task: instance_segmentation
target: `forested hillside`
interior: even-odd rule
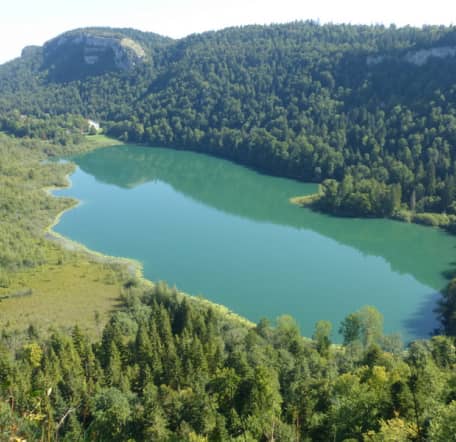
[[[318,321],[312,338],[303,338],[293,318],[284,315],[271,325],[266,319],[252,325],[203,300],[188,297],[162,284],[146,284],[121,266],[94,260],[87,265],[80,256],[45,240],[42,233],[58,212],[74,203],[42,192],[43,187],[63,185],[71,166],[48,160],[72,149],[88,129],[86,117],[100,121],[105,131],[123,140],[202,151],[236,160],[271,173],[324,183],[318,207],[341,215],[399,216],[404,212],[437,212],[451,224],[456,211],[456,79],[456,29],[443,27],[407,28],[330,25],[321,26],[312,22],[228,29],[174,40],[132,30],[88,29],[66,33],[43,47],[27,47],[20,58],[0,67],[0,130],[18,137],[0,136],[0,291],[8,295],[44,271],[48,281],[58,274],[76,274],[76,303],[93,302],[103,290],[117,308],[103,328],[99,316],[89,338],[81,327],[67,321],[46,330],[23,316],[20,331],[1,316],[0,355],[0,431],[2,440],[194,441],[452,441],[456,432],[456,352],[456,280],[445,289],[438,311],[446,335],[412,343],[404,350],[398,337],[383,335],[381,314],[370,306],[353,313],[340,324]],[[43,303],[43,292],[37,317],[46,316],[54,306]],[[337,331],[343,336],[343,345],[330,344]],[[115,283],[121,285],[121,300],[113,296]],[[59,287],[58,297],[63,297],[70,287]],[[85,309],[78,319],[87,320]],[[98,275],[87,276],[94,267]]]
[[[50,115],[77,114],[101,120],[107,132],[124,140],[203,151],[235,160],[275,174],[322,182],[326,195],[319,204],[322,209],[344,215],[389,216],[407,209],[413,212],[455,212],[456,82],[456,31],[454,27],[401,28],[376,26],[320,25],[308,22],[268,26],[251,26],[195,35],[180,40],[162,39],[155,35],[127,30],[85,29],[91,35],[120,35],[136,42],[146,55],[141,62],[128,69],[86,76],[84,62],[80,64],[82,79],[55,77],[56,54],[46,52],[49,45],[25,51],[22,57],[0,67],[0,105],[3,127],[13,133],[28,133],[28,117],[46,118]],[[72,60],[72,73],[79,68]],[[442,224],[454,222],[447,217]]]
[[[331,325],[323,320],[317,323],[313,340],[303,339],[292,317],[280,317],[274,329],[264,320],[253,328],[223,317],[218,311],[182,296],[162,284],[145,290],[130,283],[124,288],[123,309],[115,314],[103,330],[101,338],[92,344],[77,326],[69,334],[55,330],[45,339],[33,327],[23,336],[3,334],[0,343],[0,431],[8,440],[173,441],[349,441],[449,441],[454,440],[456,416],[455,397],[455,348],[450,338],[436,337],[429,341],[415,342],[405,354],[396,340],[382,336],[382,317],[370,306],[347,317],[341,327],[345,340],[345,347],[330,347]]]

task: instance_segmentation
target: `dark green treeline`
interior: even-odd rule
[[[31,326],[26,335],[2,334],[0,348],[0,430],[6,438],[22,437],[28,440],[159,441],[265,441],[422,440],[445,441],[453,440],[456,414],[455,349],[451,339],[444,337],[413,343],[405,354],[396,338],[382,336],[382,317],[373,307],[366,307],[346,318],[340,328],[346,344],[340,348],[330,346],[331,323],[318,321],[312,341],[302,338],[292,317],[280,317],[275,328],[264,321],[252,328],[237,320],[229,319],[217,310],[178,294],[161,283],[151,289],[138,288],[133,280],[125,284],[122,309],[112,317],[94,344],[76,327],[69,333],[55,330],[46,338]]]

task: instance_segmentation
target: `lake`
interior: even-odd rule
[[[133,258],[143,263],[145,276],[154,281],[162,280],[188,293],[202,296],[223,305],[253,321],[266,317],[272,320],[283,314],[291,314],[298,322],[304,335],[311,336],[317,319],[325,319],[333,322],[333,340],[340,341],[337,331],[340,321],[348,314],[366,305],[374,305],[385,317],[385,333],[399,332],[405,340],[426,337],[437,325],[433,312],[440,291],[447,283],[442,272],[453,268],[456,254],[456,238],[434,228],[381,219],[352,219],[331,217],[291,205],[288,198],[315,192],[316,185],[268,176],[224,160],[186,151],[128,145],[101,149],[71,159],[79,166],[71,177],[72,187],[54,193],[80,199],[81,205],[65,213],[55,231],[105,254]]]

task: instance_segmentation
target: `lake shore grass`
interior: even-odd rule
[[[83,152],[93,150],[101,148],[108,148],[114,146],[126,144],[117,139],[107,136],[101,133],[94,135],[86,135],[84,142],[81,147],[83,148],[78,151]]]
[[[74,199],[74,204],[64,209],[58,213],[54,220],[45,230],[45,238],[54,242],[68,251],[83,254],[89,259],[97,263],[121,266],[127,270],[128,277],[135,279],[137,283],[144,288],[153,288],[155,283],[148,279],[144,276],[142,263],[136,260],[129,258],[106,255],[102,253],[88,248],[84,245],[68,238],[54,231],[53,228],[60,222],[61,218],[67,211],[72,210],[78,206],[80,202]],[[235,313],[225,306],[220,304],[215,303],[199,295],[190,295],[185,292],[178,290],[179,295],[188,298],[192,302],[196,302],[209,308],[212,308],[221,315],[249,327],[256,326],[253,322]],[[63,187],[53,187],[44,189],[49,193]],[[66,177],[67,183],[66,188],[71,187],[70,173]],[[97,148],[106,147],[99,144]]]
[[[53,327],[71,327],[77,324],[90,335],[94,336],[98,334],[111,313],[119,306],[122,282],[118,277],[118,273],[111,266],[96,262],[89,257],[82,254],[65,252],[57,245],[48,242],[43,246],[47,262],[39,266],[17,272],[11,275],[11,282],[8,288],[0,290],[1,296],[11,296],[7,299],[2,299],[0,306],[2,327],[11,330],[21,331],[32,325],[43,331]],[[30,295],[16,297],[15,294],[22,293],[27,290]]]
[[[63,215],[67,212],[76,208],[81,203],[77,199],[70,198],[71,203],[57,214],[51,224],[46,227],[44,231],[44,237],[49,240],[57,244],[64,249],[71,252],[76,252],[88,256],[93,260],[105,264],[115,264],[124,265],[128,270],[128,274],[132,277],[140,278],[142,275],[142,264],[138,261],[132,259],[121,257],[115,257],[103,254],[88,248],[82,244],[64,236],[55,231],[54,228],[60,221]],[[64,177],[66,182],[64,186],[52,186],[42,189],[55,198],[59,198],[53,194],[53,191],[65,188],[71,188],[72,185],[70,176],[72,172],[71,172]],[[95,145],[94,149],[107,146]]]
[[[66,212],[77,207],[80,203],[76,199],[66,198],[63,208],[54,215],[50,224],[42,230],[42,250],[45,258],[44,263],[37,266],[8,273],[9,283],[7,287],[0,287],[0,324],[4,329],[21,332],[31,324],[45,332],[50,328],[57,327],[69,328],[76,324],[93,337],[97,336],[112,313],[121,306],[121,296],[125,284],[133,279],[136,285],[145,290],[152,289],[156,283],[144,278],[142,264],[138,261],[127,258],[111,256],[93,250],[56,232],[54,228]],[[231,311],[226,307],[212,302],[200,296],[192,296],[180,291],[176,291],[180,296],[207,308],[211,308],[229,321],[233,321],[248,327],[254,327],[254,323]],[[86,136],[87,143],[82,146],[77,146],[69,153],[76,154],[107,147],[124,144],[103,135]],[[52,194],[55,190],[71,186],[70,176],[73,171],[66,166],[67,170],[64,179],[55,180],[60,184],[43,187],[42,190],[53,198],[61,198]]]
[[[131,275],[125,270],[133,266],[130,262],[120,264],[119,260],[103,258],[53,231],[53,227],[59,222],[64,213],[78,205],[78,201],[62,197],[59,204],[48,206],[38,219],[34,212],[27,213],[28,222],[31,226],[36,225],[37,229],[32,241],[40,248],[42,259],[39,264],[9,270],[3,269],[3,276],[6,281],[0,287],[0,324],[4,330],[15,331],[23,331],[31,324],[45,331],[50,327],[71,327],[77,324],[90,335],[97,334],[112,312],[119,306],[121,292],[124,281]],[[38,180],[23,180],[18,182],[18,189],[29,189],[31,185],[37,191],[44,191],[48,198],[59,199],[51,193],[57,189],[71,185],[69,176],[74,169],[67,164],[53,167],[52,186],[42,186]],[[80,153],[104,147],[122,144],[116,140],[100,135],[86,137],[86,143],[65,148],[65,152]],[[38,146],[23,168],[40,168],[45,157]],[[22,141],[5,135],[3,141],[9,142],[18,149],[22,149]],[[43,224],[47,218],[52,222],[48,225]],[[44,146],[52,153],[54,147]],[[56,151],[61,152],[63,148],[57,146]],[[28,140],[26,145],[33,144],[33,140]],[[8,151],[14,155],[14,150]]]
[[[315,204],[321,199],[322,195],[322,194],[318,192],[319,193],[308,194],[310,195],[296,196],[289,199],[289,202],[295,205],[303,207],[315,207]]]

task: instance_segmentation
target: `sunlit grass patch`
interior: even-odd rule
[[[95,262],[83,254],[63,251],[53,244],[49,244],[45,251],[47,263],[39,266],[10,274],[10,280],[9,287],[0,288],[0,322],[0,326],[11,329],[24,330],[31,324],[45,330],[52,326],[67,327],[77,324],[92,335],[96,334],[103,325],[110,312],[118,305],[120,292],[122,284],[122,273],[110,264]]]

